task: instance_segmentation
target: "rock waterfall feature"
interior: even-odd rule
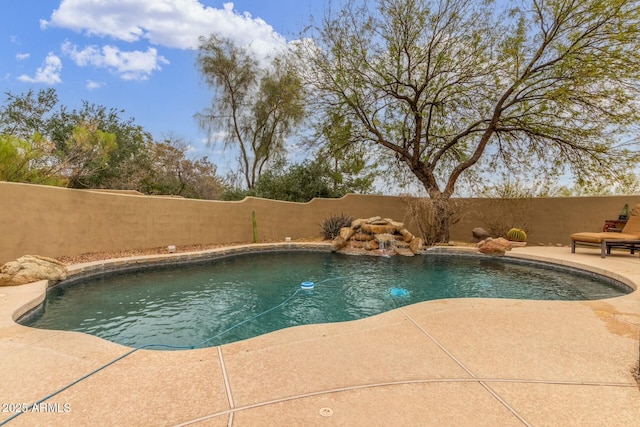
[[[356,219],[352,222],[350,227],[345,227],[340,230],[340,234],[332,241],[331,250],[335,252],[342,252],[350,254],[362,254],[378,256],[391,256],[395,255],[412,256],[421,252],[424,240],[415,236],[405,228],[403,223],[395,221],[389,218],[384,219],[378,216],[366,219]]]

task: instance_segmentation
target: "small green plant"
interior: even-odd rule
[[[343,213],[337,215],[333,215],[322,222],[321,227],[321,235],[324,239],[328,240],[332,240],[339,235],[341,228],[346,227],[350,227],[353,220],[353,218]]]
[[[252,212],[252,223],[253,239],[253,243],[258,243],[258,236],[257,227],[256,214],[255,210],[253,211]]]
[[[508,241],[522,242],[526,241],[527,237],[527,235],[525,231],[521,229],[516,228],[512,228],[507,232],[506,236]]]

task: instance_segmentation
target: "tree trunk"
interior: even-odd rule
[[[421,218],[422,223],[420,227],[423,235],[423,240],[427,246],[432,246],[439,243],[448,243],[450,236],[450,227],[454,221],[452,221],[452,217],[455,213],[450,199],[452,193],[440,191],[436,180],[433,171],[429,170],[423,162],[417,162],[413,158],[410,166],[411,170],[421,182],[429,195],[428,203],[423,204]]]

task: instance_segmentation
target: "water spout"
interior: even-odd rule
[[[389,257],[395,253],[395,240],[393,235],[388,233],[375,234],[375,239],[379,246],[379,252],[381,256],[385,257]]]

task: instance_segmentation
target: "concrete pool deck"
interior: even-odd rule
[[[359,425],[554,426],[636,426],[640,419],[640,393],[634,374],[639,359],[640,291],[621,297],[595,301],[538,301],[495,299],[460,299],[423,302],[365,319],[350,322],[296,327],[213,348],[170,352],[139,349],[7,422],[7,426],[63,425],[68,426],[101,425],[288,426]],[[132,350],[82,333],[32,329],[16,324],[13,318],[43,300],[46,282],[38,282],[17,287],[0,287],[0,426],[20,405],[35,403]],[[606,273],[636,287],[640,284],[640,257],[617,251],[601,260],[598,249],[580,249],[573,255],[568,247],[529,247],[513,249],[508,256],[550,261]]]

